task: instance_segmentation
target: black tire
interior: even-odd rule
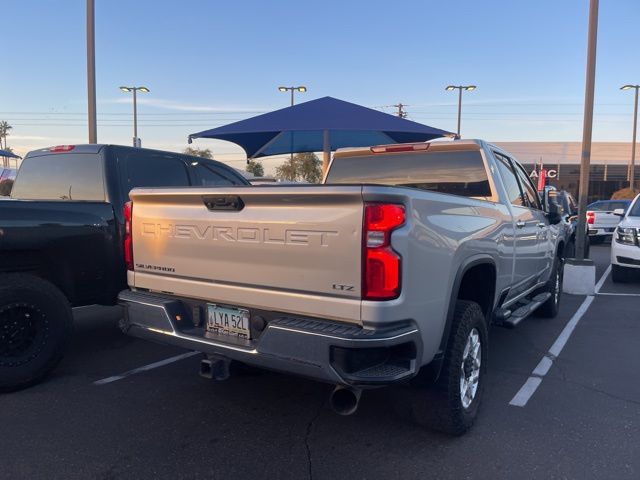
[[[611,278],[614,283],[625,283],[629,282],[630,277],[630,273],[629,269],[618,265],[612,264]]]
[[[563,269],[564,264],[563,259],[556,257],[552,267],[552,271],[549,279],[543,288],[538,292],[541,293],[549,292],[552,296],[538,308],[537,313],[541,316],[547,318],[554,318],[557,316],[562,293]]]
[[[477,416],[485,384],[485,379],[488,356],[488,338],[486,321],[480,306],[474,302],[460,300],[456,302],[453,322],[441,373],[436,383],[429,386],[414,383],[409,390],[411,398],[410,406],[413,420],[420,425],[452,435],[461,435],[471,428]],[[461,374],[468,375],[473,367],[473,359],[464,361],[465,349],[473,332],[477,333],[480,345],[479,352],[480,365],[477,371],[478,376],[475,393],[468,405],[463,404],[461,389]]]
[[[66,297],[52,284],[36,276],[27,274],[7,274],[0,277],[0,391],[4,392],[22,389],[37,383],[46,377],[61,360],[72,330],[72,313]]]

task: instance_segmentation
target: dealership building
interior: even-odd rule
[[[548,184],[570,192],[577,198],[579,187],[581,148],[581,142],[495,142],[496,145],[510,153],[524,165],[535,180],[539,173],[541,167],[547,170]],[[631,142],[594,142],[592,146],[589,191],[589,202],[601,199],[609,199],[614,192],[629,186],[628,171],[631,155]],[[640,185],[640,165],[636,165],[635,174],[635,185]]]

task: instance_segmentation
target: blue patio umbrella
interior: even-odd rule
[[[449,132],[331,97],[325,97],[264,114],[216,128],[189,135],[189,143],[195,138],[209,138],[229,141],[237,144],[245,150],[248,158],[254,158],[285,153],[310,152],[323,151],[325,155],[324,163],[325,169],[331,151],[344,147],[354,147],[407,142],[420,142],[454,134]]]
[[[21,158],[21,157],[8,150],[0,149],[0,157],[15,158]]]

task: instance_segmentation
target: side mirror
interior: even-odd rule
[[[562,210],[556,202],[549,202],[546,215],[551,225],[552,224],[558,224],[562,219]]]
[[[620,208],[613,210],[613,214],[622,217],[624,217],[625,213],[625,210]]]

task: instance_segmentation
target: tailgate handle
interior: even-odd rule
[[[244,203],[239,196],[208,196],[202,198],[205,205],[208,209],[212,211],[216,210],[229,211],[241,211],[244,207]]]

